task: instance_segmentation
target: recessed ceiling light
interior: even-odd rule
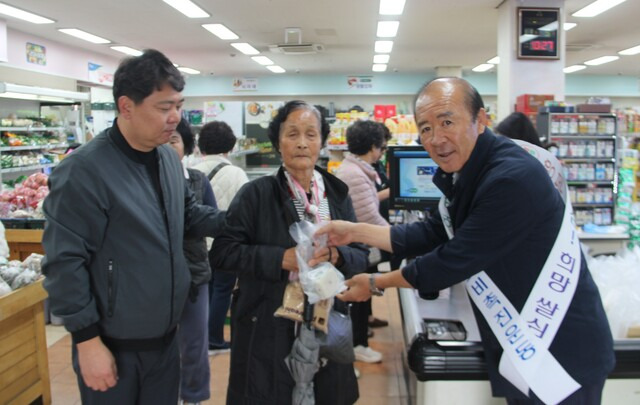
[[[283,73],[287,72],[281,67],[277,65],[269,65],[271,66],[266,66],[267,68],[268,69],[274,73]]]
[[[499,56],[495,56],[486,62],[487,64],[491,64],[496,65],[500,63],[500,59]]]
[[[592,17],[596,16],[609,9],[620,4],[626,0],[598,0],[572,14],[572,16],[577,17]]]
[[[402,15],[405,4],[405,0],[380,0],[379,13],[381,15]]]
[[[619,59],[619,56],[604,56],[598,58],[587,61],[583,63],[590,66],[595,66],[611,62]]]
[[[377,72],[385,72],[387,69],[387,64],[373,64],[372,69],[372,71]]]
[[[201,26],[222,40],[232,40],[237,39],[240,37],[237,35],[222,24],[204,24]]]
[[[260,53],[259,51],[249,44],[247,43],[231,43],[231,45],[239,51],[246,55],[256,55]]]
[[[472,71],[477,72],[484,72],[489,70],[495,66],[492,64],[488,64],[488,63],[486,64],[481,64],[473,68]]]
[[[375,41],[375,52],[378,53],[389,53],[392,51],[393,47],[393,41],[389,41],[385,40],[383,41]]]
[[[274,63],[272,60],[265,56],[254,56],[250,58],[252,59],[256,62],[264,66],[273,65]]]
[[[54,20],[49,19],[17,8],[8,5],[0,2],[0,14],[2,14],[19,19],[33,23],[38,24],[43,24],[54,23]]]
[[[375,64],[386,64],[389,62],[390,56],[391,55],[385,54],[381,54],[379,55],[374,55],[373,62]]]
[[[640,45],[637,46],[623,50],[618,52],[618,54],[627,56],[631,55],[635,55],[640,53]]]
[[[191,1],[189,0],[162,0],[186,16],[190,18],[206,18],[211,16],[208,13]]]
[[[139,56],[143,54],[143,52],[139,50],[125,46],[112,46],[110,48],[116,51],[126,54],[134,56]]]
[[[564,31],[568,31],[576,27],[577,25],[576,23],[566,22],[563,25],[563,27]]]
[[[201,72],[195,69],[190,68],[186,67],[178,67],[177,69],[183,73],[192,74],[197,75],[195,74],[200,74]]]
[[[112,42],[108,40],[75,28],[70,28],[68,29],[59,29],[59,31],[71,36],[90,42],[97,44],[107,44]]]
[[[563,70],[564,73],[571,73],[585,69],[586,69],[586,66],[582,65],[573,65],[571,66],[565,67]]]
[[[384,38],[391,38],[396,36],[399,26],[399,21],[379,21],[377,27],[377,37]]]

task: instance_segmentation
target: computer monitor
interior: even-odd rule
[[[428,210],[437,206],[442,194],[432,180],[438,166],[423,147],[419,146],[391,146],[388,152],[387,159],[389,163],[390,201],[390,207],[394,209],[413,210]]]

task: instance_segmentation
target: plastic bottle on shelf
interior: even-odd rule
[[[564,118],[560,120],[559,127],[559,132],[563,134],[568,134],[569,132],[569,119],[565,118]]]
[[[553,134],[559,134],[560,132],[560,122],[558,118],[552,118],[551,120],[551,124],[550,133]]]
[[[569,133],[573,135],[576,135],[578,132],[578,120],[575,118],[577,117],[572,117],[569,122]]]

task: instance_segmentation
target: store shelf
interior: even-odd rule
[[[612,203],[610,202],[608,203],[572,203],[573,208],[588,208],[607,207],[611,207]]]
[[[65,129],[64,127],[36,127],[31,126],[27,127],[0,127],[0,131],[21,132],[32,132],[41,131],[39,132],[48,131],[61,131]]]
[[[46,168],[53,167],[57,165],[57,163],[49,163],[51,164],[32,165],[7,168],[1,168],[0,173],[14,173],[27,171],[38,170]]]
[[[66,148],[70,145],[66,144],[44,144],[40,145],[31,146],[33,145],[19,146],[14,146],[0,147],[0,152],[13,151],[34,150],[55,149]]]
[[[567,157],[558,157],[558,159],[560,159],[564,162],[569,162],[567,163],[576,162],[614,162],[615,164],[615,158],[611,157],[583,157],[579,158]]]
[[[583,180],[567,180],[568,185],[569,184],[583,184],[604,185],[612,185],[614,184],[613,180],[603,181]]]
[[[567,138],[583,140],[588,139],[598,139],[603,140],[612,139],[616,139],[616,135],[604,134],[583,134],[578,133],[574,134],[554,134],[550,135],[550,138]]]

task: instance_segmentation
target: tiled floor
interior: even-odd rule
[[[383,352],[384,362],[377,364],[354,363],[361,373],[359,381],[360,398],[357,405],[406,405],[408,395],[404,381],[402,364],[403,344],[402,326],[397,292],[390,288],[382,298],[374,298],[373,311],[376,316],[389,321],[389,326],[375,329],[375,335],[370,341],[370,345],[373,349]],[[53,405],[75,405],[80,403],[75,374],[71,366],[71,354],[70,337],[62,327],[47,325],[48,352]],[[210,357],[211,371],[211,399],[202,404],[214,405],[225,404],[230,355],[226,353]]]

